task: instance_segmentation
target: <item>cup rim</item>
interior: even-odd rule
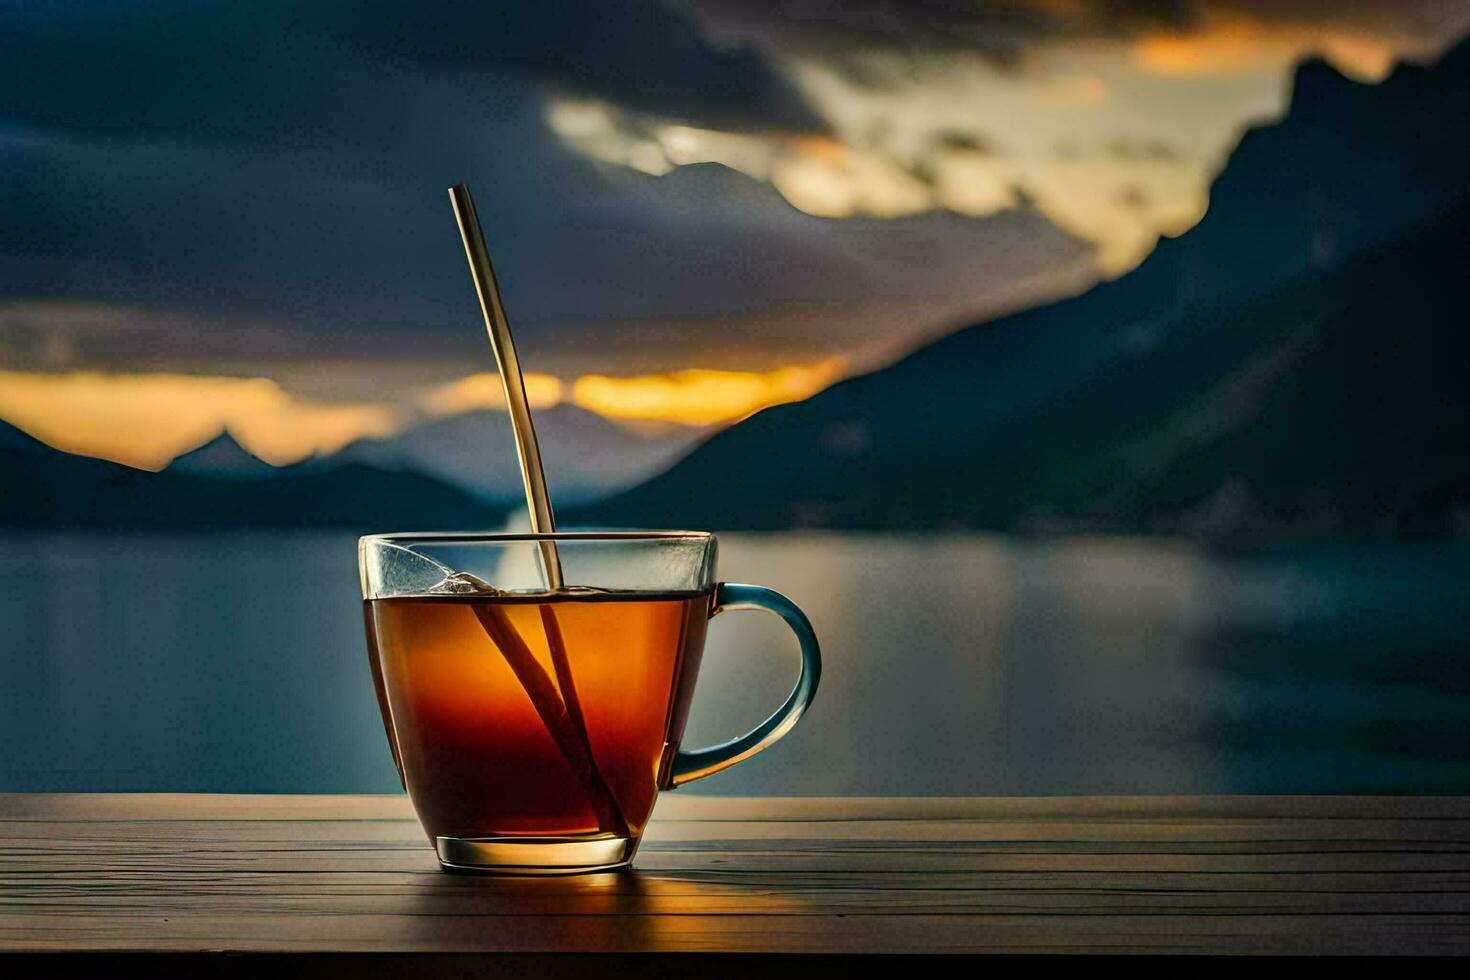
[[[375,533],[361,536],[358,541],[362,544],[381,542],[401,545],[407,541],[425,542],[484,543],[489,544],[535,542],[616,541],[708,541],[715,537],[713,532],[678,530],[615,530],[611,531],[576,531],[547,533],[488,531],[443,531]]]

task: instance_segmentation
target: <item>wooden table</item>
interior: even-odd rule
[[[500,954],[472,962],[545,975],[548,964],[582,976],[606,963],[594,956],[533,961],[526,953],[657,954],[637,961],[650,976],[695,954],[1001,953],[1446,955],[1470,953],[1470,798],[1124,797],[996,799],[732,799],[679,794],[665,794],[633,872],[568,878],[508,879],[441,874],[404,798],[358,796],[0,795],[0,948],[8,951],[425,954],[444,976],[467,977],[468,955]],[[749,971],[751,960],[703,960],[704,973]]]

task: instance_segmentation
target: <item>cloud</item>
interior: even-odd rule
[[[1438,54],[1449,40],[1460,35],[1470,24],[1470,5],[1456,12],[1450,4],[1429,1],[1395,4],[1352,2],[1330,5],[1303,3],[1252,3],[1238,2],[1201,3],[1186,26],[1140,31],[1134,45],[1135,62],[1144,70],[1168,77],[1226,76],[1312,56],[1323,57],[1348,76],[1371,82],[1381,81],[1399,60],[1424,61]]]
[[[739,153],[773,136],[811,152],[832,141],[791,80],[761,55],[702,39],[688,15],[658,4],[414,5],[261,4],[227,9],[171,1],[123,5],[77,3],[0,7],[0,365],[24,370],[131,369],[280,375],[303,361],[449,364],[485,356],[484,342],[443,188],[463,180],[474,185],[520,340],[550,370],[603,357],[605,373],[647,373],[733,362],[758,370],[903,341],[1029,297],[1073,289],[1090,260],[1085,246],[1041,221],[849,223],[822,222],[792,209],[775,191],[701,159],[757,172]],[[570,144],[547,125],[547,112],[577,104],[607,107],[620,119],[659,119],[659,143],[611,161]],[[588,338],[630,336],[653,322],[664,341],[631,348]],[[874,209],[890,194],[881,177],[861,196]],[[691,163],[659,180],[640,170],[645,171]],[[984,193],[971,193],[968,206],[985,214]],[[1006,278],[977,276],[985,268],[1006,268]]]
[[[289,389],[349,401],[453,381],[487,354],[443,188],[463,180],[475,186],[512,317],[532,367],[553,374],[662,374],[685,366],[764,370],[840,356],[866,366],[950,325],[1076,290],[1091,281],[1094,252],[1115,272],[1199,216],[1207,183],[1241,122],[1279,108],[1281,72],[1231,67],[1227,75],[1158,75],[1138,55],[1146,38],[1207,37],[1210,10],[1241,11],[1263,24],[1314,23],[1309,5],[1021,3],[990,5],[697,3],[692,9],[659,3],[358,3],[203,5],[174,0],[127,4],[62,1],[0,9],[0,368],[57,373],[89,368],[293,377]],[[1407,4],[1383,37],[1439,38],[1448,16],[1416,22]],[[1343,24],[1370,24],[1368,4],[1349,4]]]
[[[1120,274],[1144,258],[1160,235],[1179,235],[1203,215],[1210,181],[1243,128],[1281,113],[1286,75],[1301,58],[1321,54],[1360,80],[1379,80],[1398,60],[1430,58],[1470,25],[1470,7],[1429,0],[1392,5],[1351,2],[1335,5],[1259,0],[1206,0],[1126,3],[1077,0],[941,5],[879,0],[858,5],[810,0],[774,5],[745,0],[696,0],[699,18],[716,40],[759,47],[824,122],[830,135],[817,140],[777,131],[742,136],[667,120],[606,101],[554,106],[547,122],[570,146],[594,159],[659,175],[692,160],[713,159],[769,183],[797,208],[822,218],[893,217],[941,208],[979,218],[1032,203],[1057,225],[1095,244],[1104,271]],[[1148,147],[1145,153],[1117,152],[1117,147]]]
[[[396,429],[400,419],[389,405],[368,403],[324,403],[295,398],[270,379],[158,374],[107,375],[98,373],[44,374],[0,372],[0,416],[53,446],[69,452],[102,457],[146,469],[160,469],[174,458],[229,428],[241,442],[268,462],[287,463],[315,453],[331,452],[364,435],[384,435]]]
[[[384,391],[377,400],[330,400],[306,397],[264,377],[223,377],[171,373],[35,372],[0,371],[0,417],[59,449],[155,471],[226,430],[260,459],[280,466],[337,450],[359,439],[391,435],[426,420],[480,410],[505,411],[498,375],[479,373],[392,396]],[[808,364],[794,364],[763,372],[699,369],[626,377],[594,374],[568,380],[534,373],[526,378],[532,408],[541,411],[567,402],[615,421],[701,427],[732,422],[766,407],[806,398],[839,379],[847,367],[839,357]]]
[[[610,99],[623,106],[674,118],[689,118],[726,129],[817,131],[822,125],[791,85],[749,47],[713,45],[683,6],[655,0],[627,0],[614,4],[574,0],[540,0],[536,3],[485,3],[474,0],[436,0],[408,5],[385,0],[371,5],[366,14],[355,3],[346,10],[328,10],[321,19],[350,26],[333,30],[369,55],[458,76],[468,72],[508,72],[545,80],[564,92]]]
[[[857,5],[834,0],[801,0],[777,5],[751,0],[693,0],[698,16],[715,39],[753,44],[782,58],[800,57],[827,62],[859,82],[880,85],[916,80],[946,56],[979,57],[1019,70],[1033,63],[1037,50],[1051,44],[1177,40],[1181,45],[1197,43],[1204,62],[1198,70],[1247,64],[1254,56],[1251,42],[1289,35],[1310,53],[1332,56],[1335,48],[1345,54],[1344,69],[1354,68],[1354,46],[1377,45],[1394,56],[1430,57],[1470,27],[1470,10],[1452,0],[1405,0],[1391,4],[1375,0],[1349,0],[1328,4],[1307,0],[1013,0],[982,4],[935,4],[909,0],[877,0]],[[1188,63],[1170,59],[1174,68]]]
[[[692,164],[714,161],[769,184],[798,210],[821,218],[898,218],[939,209],[979,219],[1036,206],[1051,222],[1096,245],[1102,267],[1113,274],[1128,269],[1146,254],[1160,233],[1178,234],[1201,217],[1208,184],[1219,156],[1241,126],[1241,112],[1228,107],[1214,115],[1210,143],[1185,154],[1167,145],[1177,121],[1166,113],[1129,117],[1129,106],[1111,108],[1111,118],[1098,114],[1114,99],[1113,85],[1079,65],[1018,75],[977,58],[951,64],[946,79],[877,90],[854,84],[846,74],[814,61],[793,64],[792,71],[814,106],[828,118],[833,136],[813,137],[779,133],[741,134],[699,128],[637,113],[599,100],[553,100],[547,112],[548,125],[574,150],[601,162],[660,176]],[[1137,196],[1124,190],[1148,185],[1150,206],[1136,207]],[[1267,77],[1260,85],[1279,99],[1279,79]],[[1073,146],[1066,162],[1052,148],[1063,139]],[[1115,153],[1116,146],[1150,147],[1149,153]],[[1016,123],[999,133],[996,119],[1008,117]],[[1139,137],[1118,137],[1116,126]]]
[[[768,407],[805,399],[839,380],[847,366],[841,357],[808,365],[792,365],[764,373],[691,369],[659,375],[631,377],[583,376],[571,387],[573,403],[613,419],[671,422],[687,425],[727,424]]]
[[[206,319],[176,310],[79,299],[6,299],[0,295],[0,369],[52,372],[66,371],[81,365],[118,368],[137,361],[144,351],[151,355],[147,368],[167,367],[177,354],[181,365],[193,360],[231,355],[241,359],[313,354],[313,338],[267,320],[254,320],[219,314]]]
[[[420,408],[432,415],[451,415],[479,409],[505,410],[506,404],[504,389],[499,374],[482,372],[432,387],[415,399]],[[527,401],[533,410],[552,407],[563,401],[565,386],[557,376],[524,371],[522,378],[526,391]]]
[[[1038,86],[1032,97],[1041,104],[1051,106],[1098,106],[1108,101],[1113,95],[1111,87],[1096,75],[1088,73],[1078,73],[1061,77]]]
[[[434,73],[468,87],[505,78],[530,79],[570,92],[593,93],[638,109],[715,121],[726,128],[816,129],[820,124],[795,91],[754,52],[715,47],[683,9],[655,0],[629,0],[611,7],[591,0],[542,0],[533,4],[446,0],[296,3],[280,0],[234,5],[207,5],[178,0],[156,0],[133,4],[56,3],[38,6],[6,5],[0,12],[0,118],[48,129],[62,128],[136,140],[161,135],[272,146],[350,143],[371,127],[372,114],[396,109],[392,88],[373,78]]]

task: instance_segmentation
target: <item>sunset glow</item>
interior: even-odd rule
[[[314,455],[333,453],[357,439],[390,435],[422,420],[482,409],[505,410],[498,375],[480,372],[445,384],[424,387],[397,401],[329,401],[298,398],[273,380],[172,374],[39,373],[0,371],[0,417],[57,449],[154,470],[227,430],[253,454],[275,465],[287,465]],[[693,426],[727,424],[769,406],[805,399],[841,378],[847,362],[838,358],[759,373],[698,369],[632,377],[586,375],[567,383],[553,375],[527,374],[528,395],[534,409],[544,410],[568,402],[618,422],[650,421]]]
[[[204,377],[178,374],[105,374],[90,372],[59,374],[0,372],[0,417],[63,451],[109,459],[146,469],[160,469],[176,456],[205,442],[226,428],[263,460],[280,465],[317,453],[331,452],[360,437],[386,434],[394,429],[396,415],[388,406],[356,402],[314,402],[295,398],[269,378]]]
[[[1382,81],[1402,54],[1417,54],[1415,40],[1388,29],[1374,32],[1348,25],[1329,27],[1320,26],[1271,25],[1246,16],[1215,14],[1189,32],[1158,33],[1142,37],[1134,49],[1136,65],[1146,71],[1163,76],[1192,77],[1229,74],[1277,68],[1308,56],[1323,56],[1346,75],[1368,82]]]
[[[846,364],[840,357],[809,365],[791,366],[764,373],[692,369],[664,374],[622,378],[597,375],[582,376],[572,386],[572,400],[579,406],[613,419],[662,421],[696,425],[728,423],[770,406],[806,399],[839,379]]]
[[[418,399],[418,404],[432,415],[452,415],[478,409],[504,410],[506,405],[502,383],[497,373],[482,372],[427,390]],[[551,375],[529,372],[522,375],[531,409],[552,408],[563,400],[565,386],[560,378]]]

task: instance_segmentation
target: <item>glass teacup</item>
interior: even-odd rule
[[[371,666],[393,760],[444,869],[521,874],[572,873],[620,868],[632,861],[658,792],[715,773],[762,750],[790,730],[814,698],[820,674],[818,642],[805,615],[784,596],[759,586],[715,583],[716,539],[701,531],[550,534],[393,534],[362,537],[359,558]],[[710,617],[739,607],[761,609],[783,618],[800,642],[802,665],[796,686],[780,709],[752,732],[724,744],[690,752],[680,747]],[[559,564],[562,588],[547,589],[546,562]]]

